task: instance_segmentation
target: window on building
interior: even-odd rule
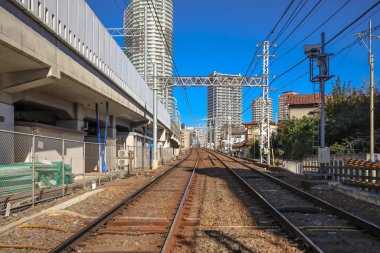
[[[52,14],[52,25],[54,31],[56,28],[55,16],[56,15]]]
[[[38,1],[37,4],[37,14],[39,18],[42,18],[42,6],[40,1]]]
[[[58,24],[58,34],[61,35],[62,31],[61,25],[61,21],[59,19]]]
[[[28,4],[29,4],[28,8],[30,11],[34,11],[33,10],[34,1],[33,0],[29,0]]]
[[[49,13],[47,8],[45,8],[45,23],[48,24],[49,24]]]

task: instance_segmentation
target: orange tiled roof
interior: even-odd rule
[[[319,94],[289,94],[286,99],[285,104],[290,105],[298,105],[315,104],[319,104],[321,103],[321,99]]]

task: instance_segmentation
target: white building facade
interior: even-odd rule
[[[208,135],[209,143],[214,143],[213,146],[219,147],[221,139],[221,130],[223,126],[228,125],[240,125],[242,121],[242,89],[240,85],[236,87],[208,87],[207,92],[207,117],[210,121],[211,130],[210,128],[211,133]],[[219,74],[215,73],[212,75],[224,76],[228,77],[232,75]]]
[[[252,121],[259,122],[261,122],[262,116],[263,101],[262,97],[260,97],[258,98],[253,100],[252,103]],[[273,119],[273,106],[272,99],[270,98],[268,99],[269,107],[270,121],[274,120]]]
[[[145,76],[145,64],[147,65],[147,76],[153,76],[153,64],[156,64],[157,70],[157,76],[173,76],[173,67],[171,55],[173,48],[173,0],[153,0],[154,9],[151,2],[146,0],[131,0],[129,5],[124,13],[124,29],[138,29],[139,36],[126,36],[124,42],[126,54],[141,76]],[[147,59],[148,57],[147,63],[145,63],[145,40],[144,32],[145,26],[145,6],[147,11]],[[173,95],[171,89],[169,89],[169,96]],[[158,93],[162,95],[164,90],[159,90]]]

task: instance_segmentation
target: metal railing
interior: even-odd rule
[[[103,183],[128,174],[140,171],[148,170],[151,166],[152,152],[149,146],[133,146],[119,145],[112,139],[103,144],[41,135],[0,130],[0,210],[4,210],[10,202],[13,207],[26,204],[33,204],[41,199],[62,196],[77,189],[93,188]],[[172,148],[158,148],[158,158],[160,166],[179,155],[179,150]],[[100,153],[100,145],[103,145],[105,166],[102,174],[102,157]],[[133,159],[129,160],[121,151],[133,151]]]

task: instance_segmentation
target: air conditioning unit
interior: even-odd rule
[[[117,161],[117,165],[120,166],[128,166],[129,162],[129,159],[118,159]]]
[[[118,150],[118,157],[121,158],[127,158],[128,156],[128,150]]]

